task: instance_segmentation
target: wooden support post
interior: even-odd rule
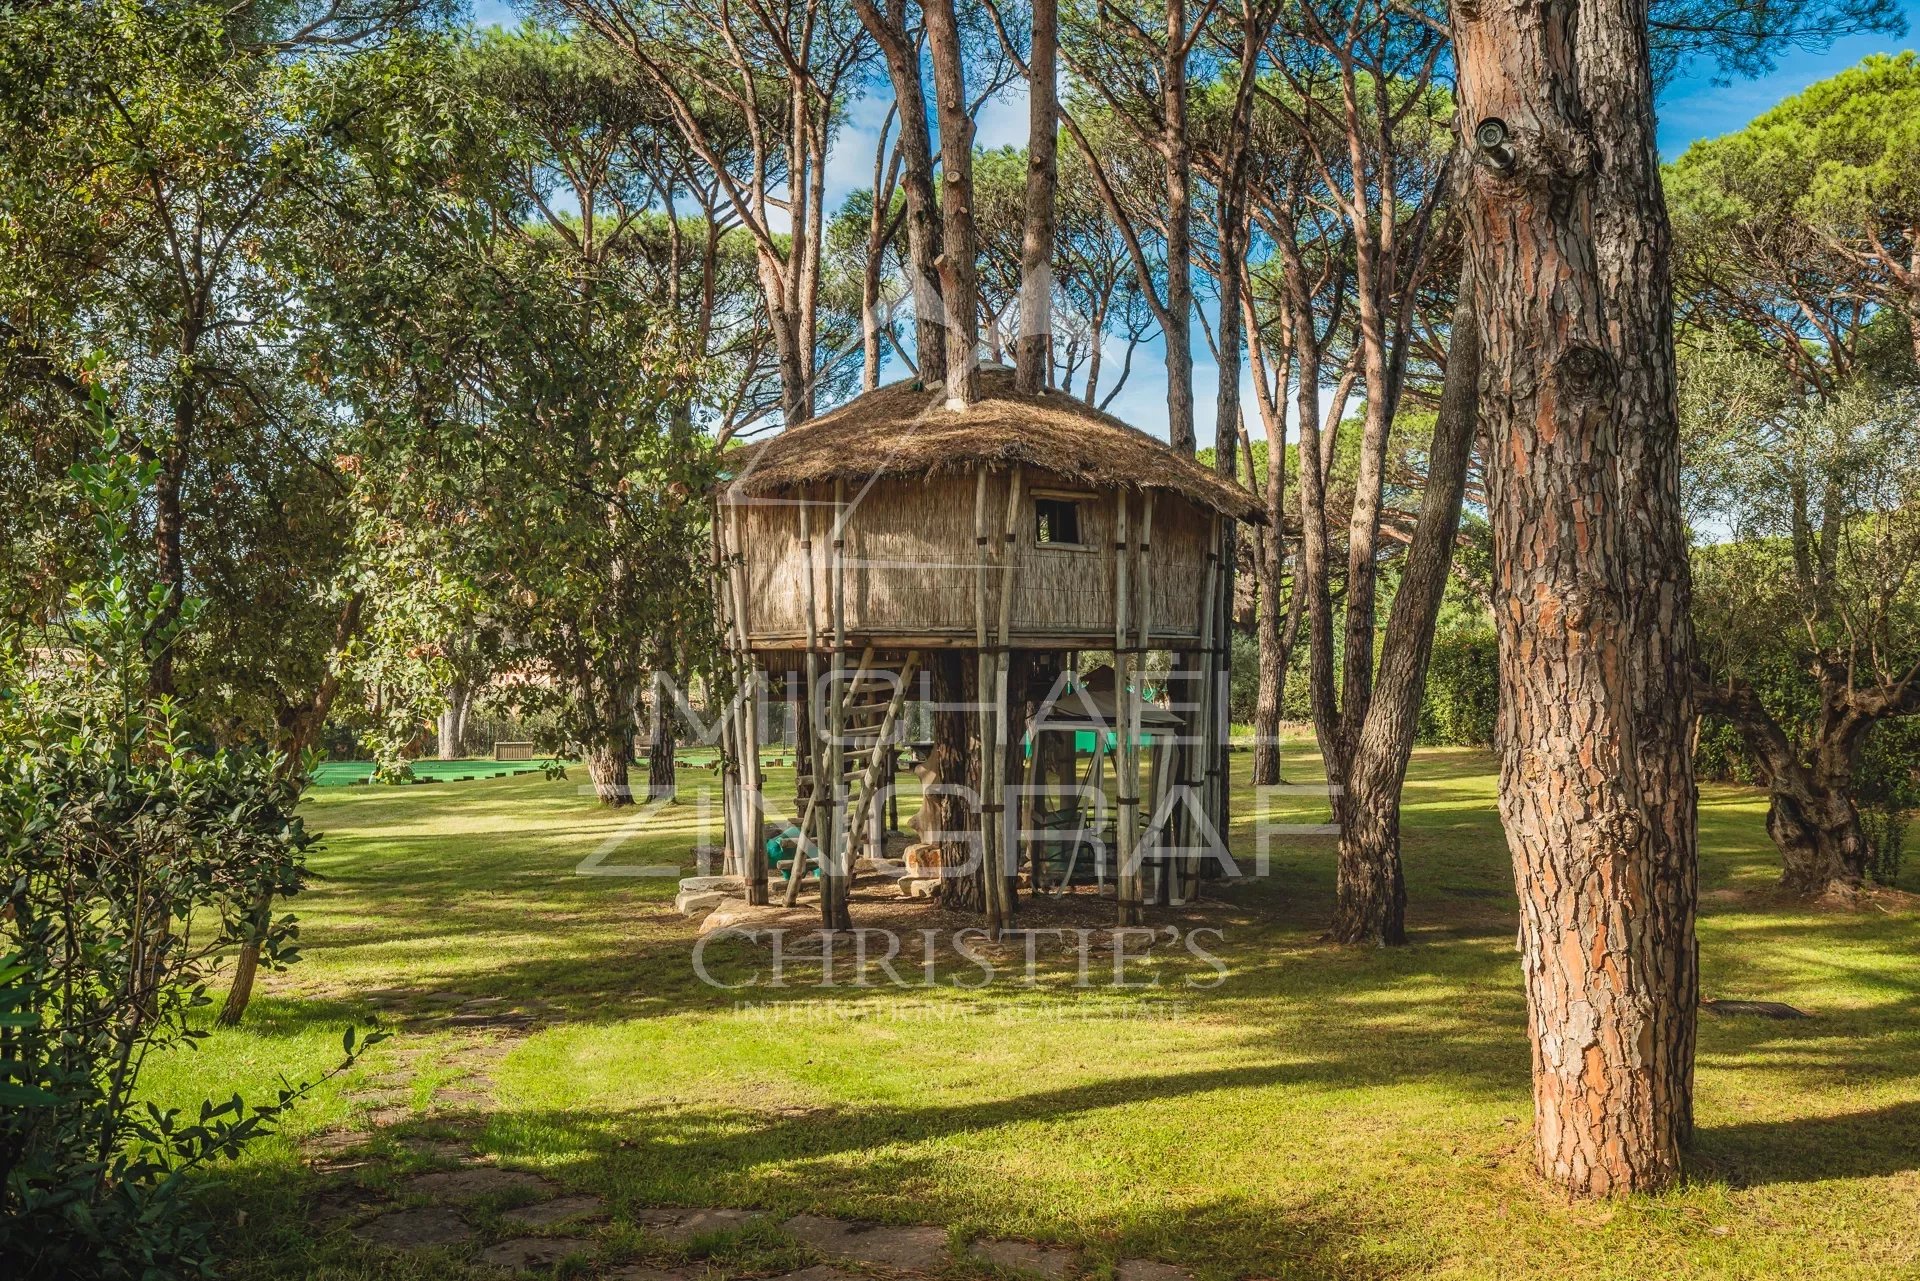
[[[1131,647],[1129,569],[1132,554],[1129,533],[1129,501],[1125,489],[1116,490],[1115,551],[1115,664],[1116,740],[1115,757],[1118,811],[1116,823],[1117,868],[1116,885],[1117,924],[1125,926],[1141,923],[1138,835],[1138,767],[1131,686],[1135,675]]]
[[[1140,703],[1144,701],[1148,657],[1151,648],[1153,599],[1150,549],[1156,492],[1149,488],[1143,493],[1142,513],[1132,554],[1138,591],[1137,648],[1136,679],[1142,687]],[[1159,746],[1156,742],[1149,756],[1151,789],[1147,814],[1149,823],[1157,810],[1157,791],[1161,783]],[[1140,875],[1136,882],[1136,889],[1144,883],[1147,859],[1157,854],[1161,836],[1156,828],[1149,831],[1140,851]],[[1139,703],[1129,703],[1134,709],[1136,735],[1143,733]],[[1154,902],[1164,901],[1163,887],[1156,884]]]
[[[810,854],[824,865],[821,853],[824,847],[817,838],[817,830],[823,811],[819,805],[825,772],[823,709],[819,701],[820,681],[818,609],[816,585],[816,567],[811,528],[811,492],[803,490],[800,496],[800,536],[804,567],[805,630],[806,638],[805,670],[807,685],[805,696],[809,700],[807,723],[811,739],[809,756],[813,786],[796,845],[793,864],[784,898],[785,905],[792,906],[796,902]]]
[[[1017,868],[1007,856],[1013,840],[1016,815],[1008,809],[1006,801],[1007,760],[1013,751],[1016,737],[1009,677],[1011,600],[1016,573],[1016,545],[1023,490],[1023,468],[1017,463],[1011,469],[1001,548],[1001,578],[998,605],[994,713],[1001,727],[997,735],[1001,756],[996,768],[995,818],[998,825],[994,845],[1001,891],[1001,917],[1003,927],[1013,923]]]
[[[845,669],[845,556],[847,516],[844,479],[834,480],[830,597],[833,640],[829,707],[830,730],[826,830],[829,836],[822,849],[822,926],[829,931],[850,928],[847,881],[850,874],[851,833],[847,830],[845,768],[845,713],[843,696]]]
[[[1221,519],[1216,515],[1210,524],[1202,599],[1200,648],[1195,655],[1194,719],[1185,756],[1185,785],[1189,789],[1184,810],[1197,801],[1209,824],[1213,822],[1215,758],[1214,745],[1223,725],[1219,717],[1225,709],[1217,706],[1215,675],[1217,668],[1217,600],[1220,584]],[[1185,859],[1186,896],[1197,900],[1200,895],[1201,856],[1191,852]],[[1197,844],[1198,837],[1190,811],[1182,844],[1191,849]]]
[[[739,825],[747,902],[760,907],[768,903],[767,860],[761,847],[765,802],[761,768],[759,734],[759,672],[753,656],[747,618],[747,593],[743,561],[744,533],[740,505],[729,504],[730,554],[727,570],[733,593],[732,618],[737,648],[736,670],[740,694],[738,745],[741,761]]]
[[[739,812],[737,721],[733,707],[721,718],[722,846],[721,871],[730,874],[739,872],[741,854]],[[732,622],[732,603],[729,578],[724,571],[726,553],[719,498],[715,497],[710,506],[710,583],[716,607],[721,616],[721,635],[728,654],[729,671],[734,670],[733,652],[735,643]]]
[[[1230,827],[1230,801],[1231,767],[1229,755],[1231,727],[1227,680],[1230,669],[1232,604],[1231,593],[1223,589],[1231,580],[1225,560],[1231,529],[1225,521],[1220,521],[1214,541],[1216,570],[1213,609],[1213,638],[1209,675],[1209,700],[1212,736],[1209,745],[1209,819],[1223,845],[1227,843]]]

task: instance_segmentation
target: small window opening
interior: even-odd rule
[[[1082,546],[1079,514],[1079,503],[1064,499],[1036,498],[1036,540],[1039,545]]]

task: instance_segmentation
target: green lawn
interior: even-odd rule
[[[309,1074],[331,1061],[344,1023],[370,1023],[375,990],[402,989],[380,1009],[425,1012],[434,993],[543,1003],[544,1023],[491,1068],[497,1098],[469,1137],[502,1162],[608,1198],[616,1217],[590,1244],[596,1265],[689,1259],[632,1226],[631,1210],[649,1205],[731,1205],[881,1219],[1076,1245],[1095,1276],[1121,1257],[1162,1258],[1206,1277],[1920,1277],[1920,912],[1888,902],[1840,913],[1776,902],[1757,793],[1713,786],[1704,795],[1701,945],[1706,995],[1786,1000],[1819,1016],[1799,1023],[1702,1015],[1694,1178],[1682,1192],[1599,1207],[1561,1204],[1531,1175],[1525,1017],[1512,945],[1515,903],[1484,753],[1421,751],[1405,795],[1412,946],[1394,951],[1342,950],[1317,941],[1332,907],[1332,840],[1279,838],[1269,874],[1169,920],[1220,929],[1225,981],[1195,989],[1185,955],[1129,972],[1161,987],[1076,989],[1070,963],[1046,953],[1036,986],[715,990],[692,973],[693,926],[671,911],[672,881],[574,872],[632,819],[596,810],[576,779],[508,778],[444,788],[344,788],[315,793],[308,821],[328,836],[313,890],[298,900],[305,960],[269,980],[247,1026],[155,1066],[152,1088],[169,1101],[265,1089],[277,1069]],[[453,1256],[394,1260],[309,1221],[309,1206],[327,1180],[388,1189],[420,1160],[383,1141],[376,1162],[324,1176],[302,1162],[298,1135],[354,1122],[364,1081],[410,1063],[413,1117],[390,1132],[436,1133],[427,1099],[463,1035],[404,1030],[207,1189],[241,1277],[464,1277]],[[600,866],[685,860],[702,817],[690,802],[634,831]],[[757,1230],[691,1248],[727,1274],[770,1274],[805,1260],[772,1232]],[[746,975],[762,956],[732,942],[712,949],[722,975]],[[1235,848],[1251,857],[1255,801],[1238,798]],[[1312,819],[1312,797],[1274,797],[1275,815]],[[1295,750],[1289,776],[1311,782],[1312,760]],[[709,771],[692,769],[685,794],[713,786]]]

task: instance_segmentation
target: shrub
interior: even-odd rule
[[[1492,627],[1476,623],[1445,628],[1436,633],[1420,717],[1418,736],[1421,743],[1436,745],[1487,746],[1493,743],[1498,711],[1498,669],[1496,637]]]
[[[109,429],[101,460],[75,470],[99,538],[97,579],[76,589],[61,617],[30,640],[15,632],[0,637],[0,951],[0,1102],[0,1256],[14,1277],[145,1277],[203,1273],[209,1266],[205,1227],[189,1213],[188,1175],[267,1130],[309,1086],[283,1085],[272,1102],[208,1101],[190,1118],[140,1102],[137,1082],[147,1057],[205,1036],[196,1018],[222,957],[251,932],[247,908],[265,890],[294,893],[312,837],[293,813],[304,780],[278,756],[205,748],[172,699],[150,695],[150,657],[191,627],[198,611],[186,602],[170,622],[165,591],[141,588],[132,521],[151,486],[152,470],[130,461]],[[279,963],[293,958],[294,924],[285,917],[267,930],[266,952]],[[364,1047],[347,1031],[346,1061]]]

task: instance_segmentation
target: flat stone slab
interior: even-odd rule
[[[360,1149],[370,1141],[370,1136],[363,1131],[333,1131],[310,1136],[302,1140],[303,1146],[312,1153],[324,1156],[335,1156]]]
[[[421,1249],[464,1244],[472,1239],[474,1233],[453,1210],[443,1207],[430,1207],[421,1209],[404,1209],[381,1215],[353,1229],[355,1235],[372,1244],[401,1249]]]
[[[586,1248],[582,1242],[563,1239],[527,1237],[507,1240],[482,1251],[477,1257],[477,1262],[486,1266],[513,1271],[545,1270],[561,1260]]]
[[[744,892],[745,887],[743,878],[737,875],[698,875],[682,878],[678,884],[679,891],[724,891],[736,893]]]
[[[973,1244],[972,1253],[980,1259],[999,1268],[1035,1274],[1055,1281],[1070,1276],[1075,1268],[1076,1252],[1070,1248],[1017,1240],[982,1239]]]
[[[723,1232],[737,1231],[763,1216],[758,1212],[726,1208],[670,1209],[656,1208],[639,1210],[635,1216],[637,1221],[655,1235],[675,1244],[682,1244],[700,1236]]]
[[[845,1221],[813,1215],[798,1215],[782,1224],[783,1231],[825,1253],[865,1264],[912,1270],[942,1269],[949,1261],[946,1230],[930,1226],[894,1226]]]
[[[421,1138],[406,1140],[404,1146],[416,1155],[432,1160],[463,1163],[470,1163],[484,1159],[467,1144],[454,1140]]]
[[[1115,1281],[1192,1281],[1192,1275],[1183,1269],[1155,1260],[1120,1260],[1115,1267]]]
[[[1780,1020],[1807,1019],[1815,1016],[1785,1003],[1760,1000],[1707,999],[1700,1001],[1700,1007],[1719,1016],[1754,1016]]]
[[[709,911],[718,907],[732,896],[722,890],[682,890],[676,895],[675,909],[683,915],[692,915]]]
[[[552,1189],[547,1180],[529,1172],[483,1167],[420,1174],[407,1182],[406,1190],[410,1193],[459,1204],[476,1201],[489,1196],[513,1192],[545,1192]]]
[[[801,929],[817,926],[819,918],[818,910],[790,909],[778,902],[762,906],[749,905],[743,899],[728,899],[712,910],[701,923],[697,932],[701,937],[725,929],[754,931],[778,927]]]
[[[511,1222],[527,1226],[552,1226],[573,1221],[605,1218],[605,1204],[601,1197],[589,1195],[572,1195],[536,1203],[506,1211],[501,1217]]]

